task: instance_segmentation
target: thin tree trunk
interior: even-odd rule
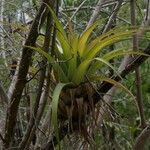
[[[100,11],[101,11],[103,3],[107,1],[105,0],[99,0],[95,7],[95,9],[94,9],[91,17],[87,25],[87,28],[92,25],[97,18]]]
[[[150,137],[150,126],[148,125],[147,127],[143,128],[142,132],[141,132],[137,138],[133,147],[134,150],[143,150],[146,143],[149,139]],[[147,11],[144,24],[146,26],[150,26],[150,0],[148,0]],[[141,121],[142,123],[142,120]]]
[[[136,99],[137,103],[138,111],[140,118],[140,127],[143,128],[146,126],[145,118],[144,113],[143,103],[142,96],[142,90],[141,85],[142,81],[141,80],[140,69],[139,67],[135,69],[136,85]],[[136,2],[135,0],[131,0],[130,2],[131,8],[131,20],[132,26],[136,26]],[[134,51],[138,50],[138,37],[139,36],[135,35],[133,37],[133,50],[136,50]]]
[[[30,118],[28,125],[27,130],[25,134],[21,143],[20,144],[20,149],[28,149],[28,148],[30,144],[36,129],[36,126],[38,126],[42,114],[39,114],[38,119],[36,118],[37,116],[39,105],[40,100],[42,97],[42,92],[45,78],[46,72],[46,66],[45,66],[47,62],[47,60],[44,56],[43,59],[41,63],[42,63],[41,66],[42,70],[41,71],[38,90],[37,94],[38,93],[36,98],[34,106],[33,113]],[[46,32],[44,44],[43,49],[45,52],[49,52],[48,51],[50,44],[51,35],[52,23],[51,25],[52,19],[50,13],[48,13],[47,20]],[[44,91],[46,92],[43,98],[44,98],[44,101],[46,101],[48,96],[47,93],[49,92],[47,91],[49,88],[49,84],[51,83],[48,83],[48,86],[46,90]],[[53,4],[51,4],[50,6],[51,8]]]
[[[16,82],[15,82],[13,91],[11,96],[10,97],[10,101],[9,106],[7,112],[5,128],[5,138],[4,136],[5,141],[4,145],[4,149],[8,148],[10,145],[11,140],[14,134],[14,127],[15,127],[18,110],[19,103],[22,95],[22,93],[26,83],[26,78],[28,71],[29,66],[30,64],[33,51],[30,49],[26,47],[25,46],[22,50],[22,55],[19,66],[18,74]],[[38,36],[38,28],[45,19],[46,14],[44,12],[44,14],[42,17],[43,12],[45,9],[46,5],[43,3],[40,8],[38,13],[33,23],[29,34],[27,39],[25,43],[25,45],[30,46],[34,46],[37,38]],[[48,4],[49,0],[48,0],[43,1]]]

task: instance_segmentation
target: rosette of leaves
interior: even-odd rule
[[[108,77],[97,74],[97,70],[99,70],[105,66],[110,67],[118,76],[119,74],[109,62],[109,60],[122,55],[131,54],[142,54],[138,51],[134,51],[125,49],[119,49],[111,51],[99,57],[99,55],[103,50],[105,48],[117,42],[125,40],[132,38],[133,35],[139,31],[139,29],[126,27],[118,28],[113,29],[108,32],[101,35],[95,38],[90,38],[93,32],[99,24],[99,21],[96,22],[87,29],[85,30],[79,36],[69,22],[68,29],[69,30],[65,31],[63,26],[53,11],[49,8],[54,20],[57,31],[57,37],[55,49],[55,56],[53,57],[48,53],[44,52],[42,49],[38,48],[30,47],[31,48],[43,55],[47,58],[48,62],[52,64],[55,78],[58,83],[53,93],[52,100],[52,121],[56,132],[58,135],[58,116],[62,119],[66,119],[68,118],[78,123],[84,121],[86,115],[90,110],[92,106],[92,98],[94,91],[90,84],[94,81],[105,81],[109,82],[114,85],[120,87],[133,96],[131,92],[124,86],[120,83],[115,81]]]

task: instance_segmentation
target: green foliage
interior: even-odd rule
[[[37,139],[40,137],[36,144],[40,144],[47,143],[47,137],[52,132],[47,130],[42,130],[46,117],[52,114],[51,119],[57,140],[59,141],[58,129],[59,125],[58,118],[58,104],[61,96],[67,91],[71,92],[77,89],[68,89],[72,86],[76,86],[73,88],[78,88],[88,81],[93,82],[95,87],[103,81],[108,82],[125,91],[118,90],[113,97],[113,102],[112,106],[117,113],[122,117],[115,116],[111,108],[108,110],[102,110],[109,113],[109,116],[103,115],[103,122],[106,127],[105,131],[109,133],[110,129],[114,127],[114,139],[112,140],[113,146],[105,140],[110,138],[109,137],[105,137],[102,132],[102,128],[100,124],[93,124],[95,120],[95,116],[87,120],[87,125],[92,122],[92,128],[89,128],[90,133],[93,132],[92,136],[95,136],[92,140],[89,138],[89,143],[95,143],[96,148],[86,146],[90,149],[118,149],[125,150],[132,149],[137,137],[141,131],[139,128],[139,116],[136,105],[133,100],[133,94],[136,95],[135,72],[130,73],[121,83],[115,82],[110,76],[112,72],[114,75],[119,75],[118,68],[120,64],[121,60],[124,55],[145,55],[139,51],[133,52],[132,47],[132,35],[140,30],[137,28],[131,28],[131,11],[128,11],[130,6],[130,2],[125,2],[117,14],[115,25],[117,27],[106,33],[101,35],[109,17],[113,10],[116,3],[110,1],[106,1],[103,3],[102,10],[97,18],[99,20],[86,30],[85,29],[95,7],[97,2],[96,0],[86,0],[80,9],[78,9],[83,0],[63,0],[58,3],[60,4],[59,15],[60,19],[57,18],[54,12],[50,10],[53,15],[57,29],[56,42],[54,56],[52,57],[51,52],[45,53],[43,48],[46,26],[46,22],[43,24],[41,30],[39,27],[39,35],[36,43],[37,47],[26,46],[39,53],[33,53],[31,66],[29,68],[27,79],[29,79],[24,89],[19,106],[19,120],[18,124],[23,137],[28,124],[29,112],[34,106],[37,95],[37,90],[39,85],[40,69],[41,71],[40,63],[43,58],[43,56],[47,58],[48,62],[52,67],[50,89],[47,94],[49,95],[40,124],[36,125],[45,133],[38,135],[39,129],[36,133]],[[3,87],[6,94],[11,86],[12,77],[10,75],[11,60],[14,58],[21,59],[21,53],[22,45],[25,41],[31,27],[30,21],[33,20],[41,4],[41,0],[33,0],[29,1],[23,0],[2,0],[0,8],[4,8],[4,10],[1,9],[3,21],[1,23],[0,57],[0,82]],[[142,81],[142,94],[143,104],[146,122],[150,122],[150,79],[150,60],[148,60],[140,66],[140,70]],[[147,1],[136,0],[136,19],[137,25],[141,26],[146,14],[146,9],[148,5]],[[69,139],[62,149],[88,149],[83,146],[87,142],[82,143],[82,137],[75,138],[70,135]],[[145,49],[149,43],[150,36],[150,32],[140,35],[138,44],[140,49]],[[5,120],[6,113],[2,110],[3,105],[1,102],[0,105],[1,121]],[[14,137],[14,147],[19,145],[17,133]],[[150,149],[150,144],[147,142],[145,149]],[[101,110],[101,100],[98,106]],[[46,74],[45,83],[48,79]],[[44,83],[43,91],[46,89]],[[39,110],[43,104],[40,103]],[[4,51],[5,57],[3,58],[3,53]],[[67,18],[71,17],[71,21]],[[92,130],[96,128],[96,132]],[[68,140],[68,136],[64,138]],[[75,98],[70,99],[75,101]],[[60,146],[59,144],[56,149]]]
[[[109,60],[113,58],[121,55],[130,54],[142,54],[139,52],[133,52],[132,50],[128,51],[126,49],[116,50],[106,54],[101,58],[96,58],[96,57],[104,48],[109,46],[110,45],[120,41],[130,39],[133,34],[137,33],[138,29],[134,28],[120,28],[114,29],[100,36],[93,39],[90,38],[93,31],[99,24],[99,21],[96,22],[86,30],[80,35],[77,35],[73,28],[71,23],[69,23],[68,31],[66,32],[53,11],[49,8],[55,21],[57,30],[57,41],[55,51],[57,62],[53,63],[55,61],[54,60],[50,55],[39,49],[35,48],[34,49],[42,54],[47,58],[49,62],[54,64],[53,65],[53,67],[58,77],[58,81],[62,82],[63,83],[70,82],[76,85],[78,85],[81,83],[86,81],[85,76],[86,75],[89,77],[95,74],[98,68],[99,69],[104,64],[110,67],[116,72],[109,62]]]
[[[123,88],[127,92],[134,98],[131,92],[121,84],[109,78],[100,76],[95,76],[97,69],[99,69],[104,65],[108,66],[115,72],[119,75],[119,74],[109,62],[113,58],[117,57],[121,55],[130,54],[142,54],[139,52],[134,52],[131,50],[121,49],[112,51],[105,54],[101,58],[96,56],[105,48],[117,42],[129,39],[136,33],[140,30],[136,28],[129,28],[125,27],[113,29],[106,33],[99,36],[95,38],[91,38],[92,33],[99,24],[99,21],[96,22],[87,29],[80,35],[77,35],[72,26],[71,22],[69,22],[69,26],[67,32],[64,30],[63,26],[59,21],[57,17],[53,11],[49,8],[54,19],[56,25],[57,31],[57,39],[55,51],[55,56],[57,61],[49,54],[43,51],[42,49],[38,48],[29,47],[40,53],[45,56],[52,65],[55,73],[53,74],[57,75],[57,81],[60,82],[56,87],[53,94],[52,105],[52,116],[55,129],[57,128],[57,111],[59,96],[63,87],[68,83],[72,83],[72,85],[78,85],[86,81],[86,76],[92,81],[97,81],[97,80],[110,82],[118,87]]]
[[[112,69],[118,74],[113,67],[109,62],[112,58],[127,54],[140,54],[145,55],[147,54],[142,54],[141,52],[123,49],[111,51],[112,52],[107,53],[101,58],[96,58],[97,54],[98,54],[106,47],[110,45],[120,41],[130,39],[133,34],[137,33],[138,29],[134,28],[120,28],[114,29],[96,38],[91,40],[90,38],[91,34],[95,28],[99,25],[99,21],[96,22],[86,30],[79,36],[76,33],[72,27],[72,25],[69,21],[69,25],[67,33],[64,29],[62,25],[59,21],[54,12],[49,8],[55,21],[57,30],[57,42],[55,51],[57,59],[58,59],[58,63],[54,63],[54,60],[51,55],[46,53],[42,50],[38,48],[31,48],[37,51],[43,55],[47,58],[49,62],[53,64],[54,69],[56,72],[60,82],[65,83],[69,82],[78,85],[81,83],[86,81],[85,76],[86,74],[90,79],[96,73],[97,69],[100,69],[103,65],[107,65],[108,66]],[[95,76],[95,80],[99,79],[100,81],[100,77],[96,78]],[[112,81],[108,81],[111,82],[112,84]]]
[[[54,128],[58,142],[59,142],[58,125],[57,114],[58,106],[59,96],[61,92],[61,90],[62,90],[65,85],[66,87],[66,84],[60,83],[58,83],[53,93],[52,100],[53,98],[52,105],[52,123],[54,126]],[[59,144],[59,149],[60,147],[60,142]]]
[[[91,82],[96,81],[105,81],[110,83],[124,90],[128,93],[134,98],[133,94],[125,87],[120,83],[117,82],[106,76],[97,75],[97,70],[102,68],[104,66],[109,66],[119,77],[119,73],[115,69],[109,62],[112,59],[119,56],[130,54],[134,54],[139,55],[141,54],[147,56],[147,55],[142,53],[138,51],[132,51],[131,49],[127,50],[126,48],[122,49],[117,49],[102,55],[98,57],[103,50],[105,48],[115,43],[126,40],[130,39],[134,34],[141,30],[137,28],[122,27],[113,29],[108,32],[101,35],[95,38],[91,37],[93,32],[99,24],[99,21],[96,22],[87,29],[82,32],[79,36],[73,28],[70,21],[68,27],[67,31],[64,30],[63,26],[59,21],[57,17],[53,11],[49,8],[55,22],[56,27],[57,31],[57,37],[55,49],[55,58],[40,48],[36,48],[28,46],[26,47],[33,49],[41,54],[46,57],[48,61],[53,67],[55,77],[58,83],[54,91],[52,98],[52,120],[57,137],[59,142],[58,131],[58,127],[57,112],[59,100],[59,96],[64,86],[67,86],[67,84],[71,84],[76,87],[82,83],[87,82],[87,77]]]

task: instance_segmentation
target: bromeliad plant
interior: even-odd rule
[[[88,83],[89,81],[92,82],[97,80],[110,82],[110,83],[120,87],[126,91],[133,96],[129,90],[120,83],[117,82],[108,77],[100,76],[97,72],[98,68],[99,70],[105,65],[106,65],[113,69],[115,73],[119,74],[109,62],[112,59],[121,55],[132,54],[142,54],[137,51],[128,50],[124,49],[115,50],[111,51],[100,57],[97,57],[103,49],[117,42],[125,40],[132,38],[133,35],[138,32],[138,28],[131,28],[125,27],[114,29],[95,38],[91,38],[92,33],[99,24],[99,21],[96,22],[87,29],[80,35],[77,34],[72,27],[70,22],[67,31],[64,30],[63,25],[59,21],[57,17],[53,11],[49,8],[54,19],[57,31],[57,37],[55,49],[55,57],[53,57],[39,48],[32,48],[47,58],[48,62],[52,64],[55,77],[58,83],[54,91],[52,99],[52,120],[57,134],[58,132],[58,124],[57,117],[59,111],[59,116],[69,118],[78,118],[83,119],[88,110],[87,102],[91,102],[93,90]],[[63,87],[69,85],[67,89]]]
[[[113,50],[113,51],[107,53],[100,58],[98,55],[102,50],[110,45],[120,41],[126,40],[132,37],[133,35],[134,34],[138,32],[138,29],[128,28],[123,27],[125,28],[114,29],[92,40],[90,40],[90,36],[95,28],[98,26],[99,22],[96,22],[81,34],[80,36],[76,34],[76,33],[72,28],[70,23],[69,26],[69,33],[64,30],[62,25],[58,20],[54,13],[52,12],[56,24],[57,30],[57,41],[55,49],[55,58],[51,56],[52,55],[47,53],[42,50],[43,49],[26,46],[37,51],[41,54],[44,55],[53,66],[57,81],[63,83],[71,83],[74,85],[79,85],[87,81],[85,77],[85,74],[90,80],[91,78],[93,82],[93,76],[95,76],[97,70],[106,65],[110,67],[112,69],[118,74],[113,67],[109,62],[109,60],[119,56],[128,54],[147,55],[142,53],[138,51],[133,51],[132,49],[128,50],[126,48],[122,49]]]

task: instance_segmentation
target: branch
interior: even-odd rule
[[[87,0],[84,0],[77,8],[73,14],[69,19],[70,19],[71,22],[75,16],[82,7],[86,1]],[[68,22],[65,26],[66,28],[68,26]]]
[[[9,104],[8,103],[8,98],[5,92],[4,91],[3,87],[2,87],[0,83],[0,102],[5,105]]]
[[[59,131],[59,138],[60,142],[68,133],[69,135],[69,130],[71,134],[71,130],[69,128],[71,125],[68,123],[67,123],[65,124],[60,127],[58,133]],[[46,143],[46,145],[42,148],[40,149],[43,150],[54,150],[55,149],[54,146],[56,146],[58,143],[56,136],[52,136],[52,138],[48,141],[50,142]]]
[[[119,0],[117,4],[116,4],[114,9],[113,10],[113,11],[110,16],[104,29],[103,32],[104,33],[111,29],[112,23],[114,22],[114,18],[115,19],[118,12],[121,7],[121,6],[123,2],[123,0]]]
[[[150,126],[148,126],[144,129],[143,130],[138,137],[137,136],[136,142],[133,148],[133,150],[143,150],[144,148],[144,146],[149,138],[150,138]]]
[[[120,74],[121,77],[124,78],[131,72],[135,70],[135,68],[139,67],[148,57],[146,56],[138,56],[134,58],[130,58],[130,61],[125,68]],[[107,82],[103,82],[98,90],[99,92],[104,93],[108,92],[109,89],[113,87],[113,85]],[[145,50],[143,52],[146,54],[150,55],[150,43]],[[112,79],[116,81],[121,81],[121,78],[118,76],[117,76]],[[100,97],[96,94],[95,101],[94,103],[96,104],[99,100]]]
[[[33,114],[31,114],[27,129],[25,134],[19,147],[21,148],[19,149],[29,149],[29,146],[32,140],[36,130],[36,125],[37,127],[40,121],[41,117],[42,113],[39,118],[38,116],[37,118],[37,116],[39,105],[40,100],[42,97],[42,91],[44,83],[46,72],[46,68],[45,64],[47,63],[47,60],[44,56],[43,59],[41,63],[41,68],[42,68],[40,72],[40,76],[38,90],[36,97],[36,98],[33,110]],[[51,38],[52,22],[52,18],[50,13],[48,13],[47,18],[46,33],[44,42],[43,49],[45,52],[49,52],[48,51],[50,44]],[[47,90],[49,89],[49,85],[48,84],[44,99],[46,102],[48,95],[47,96],[48,91]],[[50,7],[53,7],[54,4],[51,4]]]
[[[19,68],[17,79],[14,85],[14,88],[11,96],[10,97],[10,103],[8,107],[6,118],[5,131],[5,138],[4,136],[5,141],[6,141],[4,145],[5,149],[9,147],[11,141],[14,134],[13,131],[14,128],[16,123],[16,118],[17,116],[19,103],[22,95],[22,93],[26,83],[26,78],[31,60],[32,55],[33,51],[30,49],[26,47],[25,46],[22,50],[22,55],[20,63]],[[25,45],[30,46],[34,46],[38,36],[38,31],[45,19],[46,15],[46,13],[45,12],[43,16],[44,9],[45,11],[46,6],[43,2],[39,10],[39,11],[36,16],[31,28],[30,32],[27,39],[25,43]],[[47,3],[50,1],[48,0],[44,0],[45,3]]]
[[[136,99],[138,111],[140,118],[140,127],[143,128],[146,126],[144,111],[143,105],[142,92],[141,82],[142,84],[140,69],[138,66],[135,70],[136,86]],[[130,2],[131,8],[130,7],[131,11],[131,22],[132,26],[136,26],[136,2],[135,0],[131,0]],[[137,34],[133,36],[133,50],[136,50],[134,51],[138,50],[138,36]]]
[[[94,9],[91,17],[87,25],[87,28],[93,24],[97,17],[102,8],[103,3],[107,1],[105,0],[99,0],[97,4],[96,5],[95,9]]]

